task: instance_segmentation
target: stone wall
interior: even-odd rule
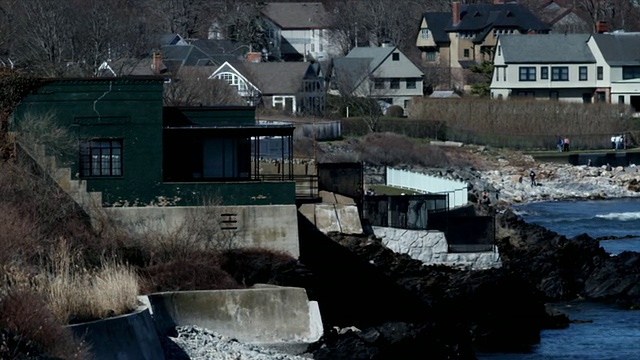
[[[383,244],[390,249],[397,253],[408,254],[412,258],[421,261],[427,265],[443,265],[462,268],[467,268],[476,270],[481,269],[500,267],[501,263],[497,247],[494,247],[494,251],[488,252],[458,253],[449,253],[447,241],[443,232],[436,231],[414,230],[410,230],[382,227],[373,227],[374,234],[381,239]]]

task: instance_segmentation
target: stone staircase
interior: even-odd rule
[[[102,192],[87,192],[86,181],[82,180],[72,180],[71,167],[59,166],[56,157],[51,155],[46,155],[46,149],[44,145],[39,145],[34,150],[20,145],[20,149],[37,163],[42,170],[83,209],[91,218],[92,222],[96,219],[101,218],[106,215],[102,209]]]

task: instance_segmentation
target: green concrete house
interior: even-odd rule
[[[289,125],[268,126],[255,124],[255,108],[242,106],[186,107],[163,107],[163,79],[155,77],[124,77],[116,78],[50,79],[21,101],[13,115],[11,127],[16,134],[20,147],[28,153],[93,217],[98,212],[134,231],[170,231],[180,225],[191,213],[207,208],[207,218],[217,217],[222,231],[230,231],[243,243],[277,248],[298,255],[295,190],[292,172],[284,166],[282,175],[273,181],[263,181],[260,172],[260,137],[277,136],[291,148],[294,127]],[[47,136],[36,132],[52,132],[45,127],[33,125],[47,121],[68,132],[73,148],[61,151],[56,145],[37,140]],[[290,154],[282,154],[281,164],[291,164]]]

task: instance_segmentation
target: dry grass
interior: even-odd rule
[[[36,289],[42,294],[55,317],[63,324],[83,322],[124,314],[136,308],[139,287],[137,274],[130,268],[112,260],[105,260],[99,269],[89,270],[77,263],[81,263],[80,254],[74,252],[63,240],[56,248],[49,262],[49,272],[44,275],[44,279],[37,283]]]

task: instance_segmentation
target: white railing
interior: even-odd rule
[[[403,188],[425,193],[442,194],[449,194],[449,209],[468,204],[468,185],[466,182],[446,179],[405,170],[400,170],[386,167],[386,185]]]

